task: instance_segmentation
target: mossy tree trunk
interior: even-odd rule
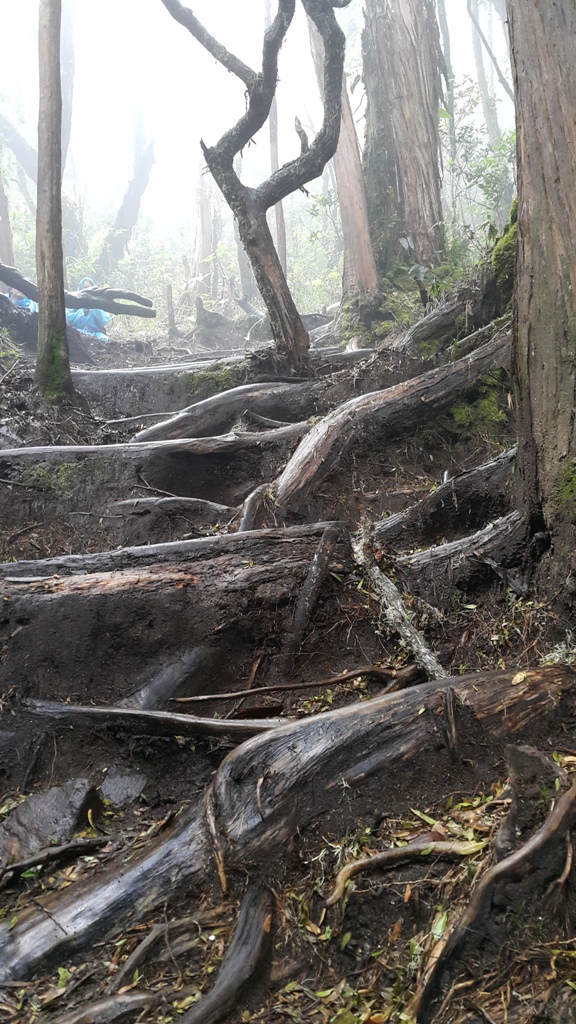
[[[438,114],[441,97],[441,50],[435,6],[432,0],[404,0],[393,5],[386,0],[367,0],[363,36],[364,80],[367,94],[365,164],[368,206],[374,246],[379,272],[385,275],[396,263],[432,265],[438,263],[443,249],[439,121]]]
[[[558,0],[554,3],[527,4],[520,0],[507,0],[516,93],[518,173],[519,188],[517,278],[514,342],[519,420],[519,453],[525,501],[533,533],[546,524],[552,535],[553,547],[545,584],[549,593],[571,602],[576,591],[576,433],[574,410],[576,406],[576,262],[573,254],[576,243],[576,118],[576,68],[573,51],[576,34],[576,0]]]
[[[61,180],[61,142],[62,102],[60,76],[60,48],[61,0],[41,0],[39,22],[39,96],[37,225],[36,223],[36,255],[39,303],[38,345],[35,379],[46,401],[56,405],[73,394],[66,329],[63,269]]]

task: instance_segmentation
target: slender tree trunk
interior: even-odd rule
[[[197,190],[197,220],[195,252],[192,273],[193,282],[191,291],[194,300],[197,296],[210,294],[211,272],[210,257],[212,253],[212,237],[210,200],[203,172],[202,165],[199,170]]]
[[[541,529],[543,519],[553,535],[553,552],[546,566],[545,589],[571,606],[576,588],[576,425],[574,415],[576,404],[576,261],[573,256],[576,245],[576,118],[576,65],[574,61],[574,40],[576,36],[576,0],[559,0],[555,3],[527,4],[521,0],[507,0],[516,95],[518,174],[519,190],[517,280],[514,341],[519,421],[519,453],[526,506],[533,531]]]
[[[274,208],[276,232],[276,247],[284,275],[287,276],[287,259],[286,228],[283,203],[279,201]],[[271,166],[271,173],[276,172],[279,168],[278,113],[277,99],[275,95],[270,108],[269,127]],[[264,25],[266,32],[269,28],[272,21],[270,0],[265,0],[265,10]]]
[[[14,266],[14,258],[13,243],[9,208],[7,196],[1,171],[0,172],[0,261],[10,266]]]
[[[287,274],[287,259],[286,226],[283,205],[282,201],[275,205],[274,209],[276,232],[276,246],[280,263],[285,277]],[[275,95],[271,105],[269,126],[270,130],[271,168],[272,173],[276,172],[279,168],[278,117],[277,100]]]
[[[249,259],[258,289],[266,306],[273,335],[280,355],[288,357],[296,368],[300,368],[307,360],[309,339],[290,291],[277,253],[275,248],[265,212],[260,209],[250,196],[247,196],[247,207],[245,213],[237,218],[239,235]]]
[[[240,281],[241,296],[251,302],[256,295],[257,288],[254,276],[244,248],[241,242],[236,218],[234,218],[234,234],[236,242]],[[238,178],[241,178],[242,166],[242,159],[239,153],[234,160],[234,170]]]
[[[344,257],[343,278],[343,300],[348,302],[366,295],[376,295],[379,290],[379,280],[370,233],[365,184],[358,141],[345,79],[342,88],[342,110],[340,136],[333,162],[341,219]],[[308,19],[312,54],[319,86],[322,92],[322,76],[323,54],[322,41],[313,23]]]
[[[154,140],[145,141],[138,136],[135,140],[134,169],[112,227],[105,238],[101,251],[96,261],[96,265],[107,280],[114,268],[123,257],[138,220],[141,200],[147,188],[155,158],[155,149]]]
[[[486,125],[489,142],[493,146],[497,143],[501,136],[494,95],[490,93],[484,65],[482,42],[477,27],[480,17],[478,0],[470,0],[470,8],[475,20],[471,20],[473,50],[480,96],[484,118]]]
[[[438,18],[441,35],[446,77],[446,110],[450,117],[448,125],[450,156],[453,163],[456,158],[456,140],[454,90],[454,75],[451,58],[451,44],[449,27],[445,4],[445,0],[437,0],[438,6]]]
[[[434,3],[429,0],[403,0],[402,4],[392,4],[384,0],[367,0],[363,36],[364,78],[367,96],[365,161],[368,207],[374,247],[380,273],[385,274],[398,263],[431,265],[438,262],[443,248],[443,237],[438,112],[441,96],[440,67],[441,59],[439,34]]]
[[[73,395],[66,330],[63,273],[61,179],[61,125],[62,103],[60,81],[60,46],[61,0],[40,0],[39,35],[39,96],[38,161],[39,168],[37,201],[36,254],[39,306],[38,346],[35,379],[46,401],[56,404]]]

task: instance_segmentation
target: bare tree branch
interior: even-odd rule
[[[186,28],[211,55],[229,71],[239,77],[249,89],[253,88],[257,75],[253,70],[231,53],[210,34],[198,20],[190,9],[186,7],[177,0],[161,0],[165,7],[175,20]]]
[[[101,309],[117,315],[128,315],[146,318],[154,318],[156,314],[151,301],[135,293],[106,288],[91,288],[75,292],[64,291],[66,309]],[[38,289],[36,285],[18,272],[15,268],[7,266],[0,261],[0,278],[8,286],[17,289],[33,301],[38,301]],[[120,303],[116,299],[123,299],[140,304],[139,306]]]

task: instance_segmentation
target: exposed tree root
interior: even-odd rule
[[[389,577],[384,574],[376,564],[371,546],[368,542],[368,531],[366,525],[361,531],[359,536],[353,544],[355,558],[367,574],[381,602],[381,612],[392,630],[397,631],[413,655],[417,664],[433,679],[444,678],[447,674],[420,634],[411,623],[398,589]]]
[[[344,896],[348,881],[359,873],[379,868],[384,869],[415,859],[426,857],[433,859],[457,859],[461,857],[473,855],[485,847],[486,842],[458,842],[434,841],[429,838],[418,839],[403,847],[394,847],[367,857],[352,861],[347,864],[339,871],[332,892],[326,901],[327,907],[335,904]]]
[[[159,711],[141,710],[137,708],[115,707],[97,707],[36,700],[27,700],[23,705],[35,716],[55,722],[62,725],[84,725],[89,727],[104,726],[131,729],[155,735],[226,735],[246,737],[261,733],[286,724],[286,719],[260,719],[253,721],[249,719],[238,720],[201,718],[190,715]]]
[[[247,407],[253,412],[266,415],[270,412],[293,423],[295,418],[307,417],[315,411],[314,396],[315,386],[296,384],[247,384],[219,394],[196,403],[167,420],[146,428],[134,436],[133,442],[138,443],[171,439],[209,437],[229,431]]]
[[[271,948],[274,899],[269,889],[257,884],[249,888],[242,902],[236,927],[213,988],[181,1018],[183,1024],[215,1024],[226,1016],[236,1005],[242,993],[254,982],[254,978]]]
[[[467,532],[481,527],[496,516],[502,516],[509,512],[512,498],[511,475],[515,460],[516,448],[512,448],[487,463],[472,470],[459,474],[437,488],[416,504],[405,510],[389,516],[375,524],[373,531],[373,540],[376,545],[393,551],[430,544],[450,531]]]
[[[526,549],[527,523],[518,511],[514,511],[473,535],[411,555],[401,556],[396,562],[408,587],[434,604],[440,604],[449,599],[449,595],[456,588],[466,591],[476,579],[496,576],[522,597],[527,593],[527,582],[522,572],[522,559]]]
[[[576,782],[558,801],[544,823],[530,839],[516,851],[487,870],[475,890],[467,908],[434,952],[421,984],[408,1007],[408,1015],[422,1022],[430,1018],[430,1000],[449,961],[466,939],[473,935],[476,942],[485,929],[489,903],[497,885],[507,881],[522,881],[544,864],[551,851],[576,823]]]
[[[414,665],[408,665],[401,669],[394,669],[381,666],[373,666],[369,665],[318,681],[289,684],[285,683],[242,690],[187,697],[180,697],[172,698],[178,703],[202,703],[231,700],[236,700],[243,697],[280,692],[290,692],[311,689],[321,689],[329,686],[333,686],[363,676],[370,676],[379,679],[385,683],[384,692],[392,692],[423,681],[421,669]]]
[[[448,406],[469,387],[484,376],[489,370],[510,365],[510,340],[499,338],[486,344],[468,356],[448,365],[425,373],[383,391],[363,394],[341,405],[312,428],[294,453],[277,481],[276,498],[280,507],[304,505],[309,494],[332,469],[337,459],[346,451],[362,429],[373,428],[386,433],[386,439],[403,432],[410,433],[429,418]]]
[[[61,679],[72,679],[76,699],[86,704],[97,698],[112,705],[132,694],[138,701],[163,700],[191,678],[191,693],[198,693],[206,676],[194,653],[216,671],[231,644],[239,658],[251,658],[264,621],[280,640],[292,626],[294,606],[327,523],[310,526],[230,535],[32,562],[10,563],[0,567],[3,603],[2,638],[11,637],[0,670],[0,680],[28,696],[63,699]],[[341,530],[331,566],[338,573],[350,566],[345,531]]]
[[[122,927],[128,913],[133,922],[178,890],[181,885],[201,885],[214,876],[213,842],[215,838],[223,872],[264,858],[277,858],[286,843],[304,823],[341,805],[342,786],[365,787],[367,778],[378,776],[380,787],[392,765],[406,765],[411,758],[437,748],[443,744],[440,720],[446,683],[433,682],[296,722],[247,741],[229,755],[219,768],[204,801],[183,812],[172,831],[159,837],[127,862],[120,856],[98,875],[44,898],[41,906],[19,913],[16,922],[0,925],[0,980],[24,977],[74,950],[84,949],[98,937]],[[494,744],[504,744],[537,722],[543,728],[563,714],[563,696],[574,701],[574,673],[566,667],[553,666],[519,673],[500,672],[454,678],[449,682],[459,706],[466,709]]]

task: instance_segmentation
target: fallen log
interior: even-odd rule
[[[45,699],[66,699],[70,693],[62,690],[62,680],[71,680],[77,700],[89,704],[97,693],[99,702],[113,705],[138,690],[145,700],[154,692],[173,684],[190,669],[190,652],[205,648],[213,663],[210,679],[216,677],[223,688],[236,681],[242,659],[252,660],[264,615],[279,641],[291,626],[294,606],[327,523],[285,530],[265,531],[56,559],[35,563],[9,563],[0,568],[3,614],[2,635],[5,645],[0,677],[20,694]],[[331,564],[336,572],[347,571],[350,565],[345,533],[341,530]],[[191,693],[201,692],[207,681],[199,665]],[[234,649],[238,659],[232,666],[219,653]]]
[[[389,516],[375,524],[373,530],[373,542],[379,548],[394,551],[431,544],[449,532],[469,532],[483,526],[490,520],[509,512],[512,499],[512,473],[515,462],[516,452],[515,446],[482,466],[459,474],[438,487],[428,495],[407,509]]]
[[[276,500],[281,508],[300,508],[306,504],[309,495],[330,472],[338,458],[342,456],[362,431],[375,430],[387,440],[402,433],[409,433],[452,403],[492,369],[510,366],[510,339],[498,338],[487,343],[471,354],[453,363],[427,372],[388,389],[364,394],[341,405],[312,428],[295,451],[276,483]]]
[[[400,797],[397,770],[409,790],[411,760],[433,749],[436,763],[445,767],[444,791],[451,789],[453,767],[442,737],[441,723],[446,685],[453,689],[461,714],[491,747],[488,763],[493,770],[496,749],[536,728],[543,738],[561,727],[562,717],[572,708],[576,683],[574,671],[562,665],[519,672],[491,672],[424,684],[414,688],[305,719],[252,738],[233,751],[220,766],[203,801],[182,812],[171,832],[159,836],[127,862],[118,857],[96,876],[44,897],[38,906],[18,913],[16,921],[0,925],[0,981],[23,978],[88,946],[98,938],[122,927],[128,915],[132,923],[181,889],[204,885],[218,873],[251,863],[276,859],[306,823],[341,807],[343,784],[352,790],[357,804],[381,806],[383,788],[390,778],[386,802],[392,809]],[[469,735],[470,750],[478,758],[475,735]],[[491,770],[486,766],[468,772],[477,777]],[[421,779],[421,761],[414,766]]]

